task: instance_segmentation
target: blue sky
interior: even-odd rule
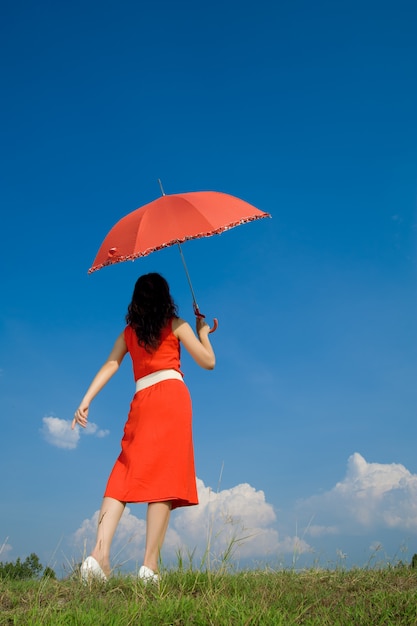
[[[115,461],[134,385],[128,360],[92,406],[90,433],[70,434],[68,424],[92,376],[105,358],[122,327],[135,280],[142,272],[159,271],[168,279],[182,316],[192,321],[191,298],[177,249],[167,249],[140,260],[86,274],[105,235],[122,216],[159,196],[158,177],[167,193],[212,190],[233,194],[272,214],[272,219],[244,225],[222,235],[183,245],[201,311],[220,320],[213,340],[218,362],[214,372],[200,371],[184,354],[183,367],[193,397],[195,451],[201,506],[174,513],[163,557],[174,560],[177,547],[203,555],[210,527],[214,560],[232,537],[250,536],[234,554],[236,564],[354,564],[409,558],[417,551],[416,330],[417,8],[413,0],[330,2],[172,2],[128,2],[7,2],[1,8],[2,97],[1,214],[3,248],[0,319],[0,373],[2,509],[0,520],[0,561],[34,553],[59,572],[80,559],[93,540],[96,514],[110,469]],[[135,566],[143,553],[144,506],[130,506],[115,542],[114,565]]]

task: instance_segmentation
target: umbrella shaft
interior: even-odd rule
[[[196,300],[195,294],[193,288],[190,277],[185,260],[183,253],[182,248],[180,243],[177,243],[178,246],[180,254],[185,271],[193,299],[194,309],[198,311],[198,306]]]

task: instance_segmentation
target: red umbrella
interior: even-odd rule
[[[192,295],[195,315],[201,315],[196,300],[180,244],[188,240],[219,234],[241,224],[270,216],[270,214],[261,211],[243,200],[228,194],[217,192],[194,192],[181,194],[165,195],[161,186],[163,196],[131,212],[114,225],[105,238],[89,271],[90,273],[112,264],[145,256],[157,250],[178,244]]]

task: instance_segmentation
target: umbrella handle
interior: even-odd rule
[[[209,333],[213,333],[218,327],[218,322],[217,318],[213,318],[213,326],[210,328]]]
[[[198,305],[194,303],[193,307],[195,316],[198,318],[204,319],[206,316],[199,311]],[[213,326],[210,328],[209,333],[213,333],[218,327],[218,322],[217,318],[213,318]]]

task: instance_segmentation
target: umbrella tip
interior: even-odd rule
[[[158,178],[158,181],[162,195],[164,196],[166,195],[163,188],[162,183],[160,178]]]

